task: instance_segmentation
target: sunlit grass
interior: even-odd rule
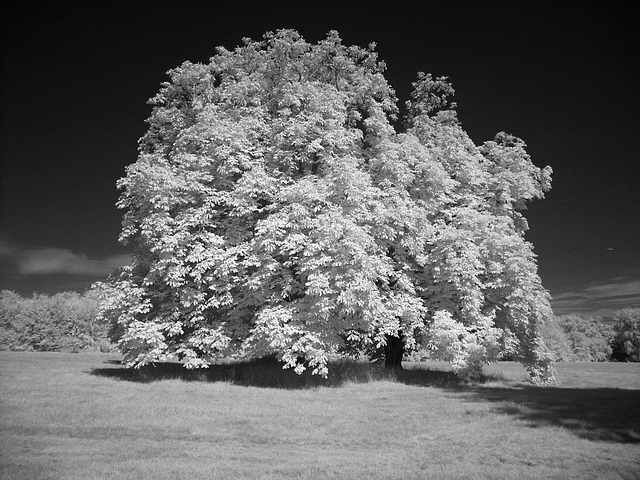
[[[324,387],[316,377],[292,377],[270,362],[215,367],[205,374],[186,373],[167,365],[141,372],[124,371],[114,355],[88,355],[0,352],[0,479],[212,479],[437,478],[519,478],[638,478],[640,467],[640,364],[559,364],[562,386],[551,388],[529,387],[523,367],[508,362],[489,367],[485,384],[459,385],[442,364],[429,364],[430,371],[421,371],[422,365],[408,365],[408,371],[393,375],[364,363],[342,362]]]

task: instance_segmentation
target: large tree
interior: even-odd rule
[[[133,367],[169,358],[180,358],[188,368],[205,367],[223,355],[255,356],[274,354],[298,373],[308,367],[325,376],[329,352],[385,352],[389,366],[399,366],[403,353],[426,345],[451,362],[462,375],[472,376],[506,349],[526,365],[535,381],[550,381],[553,372],[539,335],[539,327],[551,314],[548,294],[541,285],[532,248],[523,238],[528,225],[521,212],[529,200],[542,197],[550,187],[550,167],[541,170],[531,162],[522,140],[503,133],[477,147],[461,127],[451,100],[454,90],[447,80],[420,73],[413,87],[402,132],[396,131],[397,100],[385,77],[373,43],[367,48],[344,45],[335,31],[316,44],[309,44],[294,30],[281,30],[256,41],[248,39],[233,51],[220,47],[207,65],[186,62],[169,73],[170,79],[153,99],[148,131],[140,141],[138,158],[118,183],[122,192],[118,206],[125,210],[121,241],[135,243],[134,262],[113,276],[105,293],[102,314],[117,323],[126,364]]]

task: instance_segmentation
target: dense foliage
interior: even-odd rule
[[[606,361],[611,359],[612,349],[611,345],[613,332],[612,328],[602,322],[600,318],[584,317],[574,313],[557,317],[555,317],[544,325],[541,330],[542,337],[547,347],[552,352],[556,361]]]
[[[11,291],[5,290],[0,292],[0,350],[20,350],[53,351],[65,350],[76,351],[87,348],[109,351],[112,346],[107,337],[109,325],[97,318],[98,308],[98,293],[92,290],[82,294],[74,292],[64,292],[51,296],[36,294],[29,298],[25,298]]]
[[[403,131],[395,131],[396,97],[383,74],[385,68],[374,49],[344,45],[335,31],[313,46],[292,30],[281,30],[230,51],[220,47],[207,65],[186,63],[169,72],[170,79],[153,99],[148,132],[141,138],[138,158],[118,184],[122,192],[118,205],[125,211],[121,241],[135,243],[134,262],[114,275],[106,287],[101,315],[118,325],[119,344],[129,367],[177,357],[189,368],[206,367],[220,356],[273,354],[300,373],[307,367],[324,376],[329,353],[340,351],[355,353],[385,349],[389,355],[427,345],[437,357],[449,360],[461,375],[472,376],[505,351],[528,367],[534,382],[552,379],[551,359],[540,339],[539,328],[551,315],[548,292],[541,286],[532,246],[523,239],[528,224],[521,212],[530,200],[541,198],[550,187],[550,168],[540,169],[531,162],[522,140],[504,133],[476,147],[457,119],[452,87],[447,80],[420,73],[413,87]]]
[[[620,361],[640,362],[640,308],[625,308],[614,313],[614,335],[612,343],[613,349],[613,359]]]

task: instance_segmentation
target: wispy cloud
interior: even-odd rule
[[[23,275],[41,275],[60,274],[88,276],[105,276],[111,273],[117,268],[130,262],[132,256],[125,254],[118,254],[96,259],[92,259],[82,253],[75,253],[67,249],[51,248],[23,249],[2,241],[0,245],[0,258],[10,262],[16,273]]]
[[[628,307],[640,307],[640,278],[620,277],[597,283],[592,283],[581,289],[555,294],[551,303],[555,314],[560,315],[571,313],[581,313],[587,315],[605,317],[611,316],[616,310]]]

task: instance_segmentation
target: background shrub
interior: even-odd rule
[[[0,292],[0,350],[75,351],[90,348],[108,352],[114,348],[107,338],[108,326],[97,318],[98,306],[98,291],[90,290],[82,294],[75,292],[63,292],[52,296],[36,294],[29,298],[25,298],[12,291],[5,290]]]
[[[626,308],[616,312],[614,316],[615,323],[613,328],[612,353],[613,359],[619,361],[640,362],[640,308]]]
[[[552,353],[555,361],[606,361],[610,359],[612,354],[611,342],[613,335],[613,331],[611,327],[605,324],[598,318],[584,317],[574,313],[557,317],[554,316],[552,321],[544,325],[541,330],[542,337],[547,347]]]

